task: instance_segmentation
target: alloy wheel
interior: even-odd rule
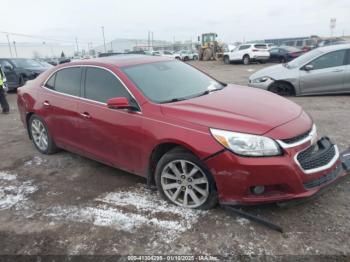
[[[46,128],[43,123],[39,120],[38,119],[34,119],[31,123],[31,132],[33,140],[36,146],[42,151],[46,151],[48,148],[48,136]]]
[[[174,160],[166,165],[163,170],[161,174],[161,185],[164,192],[168,199],[174,203],[180,206],[191,208],[195,208],[200,206],[205,203],[208,198],[209,194],[209,183],[207,177],[203,171],[197,165],[192,162],[185,160]]]

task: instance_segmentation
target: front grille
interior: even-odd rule
[[[304,183],[304,187],[307,189],[311,189],[315,187],[319,187],[320,186],[337,178],[341,172],[342,170],[341,165],[338,165],[335,170],[334,170],[330,173],[326,175],[311,181]]]
[[[314,145],[303,151],[297,155],[297,160],[301,166],[304,170],[309,170],[324,166],[328,164],[335,156],[336,154],[336,150],[334,146],[332,146],[324,150],[320,151],[317,145]]]
[[[308,136],[311,131],[310,129],[308,132],[302,134],[292,138],[286,139],[281,140],[285,143],[290,144],[292,144],[298,142],[304,139]]]

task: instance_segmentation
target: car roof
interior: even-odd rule
[[[87,65],[102,64],[113,65],[117,67],[124,67],[134,65],[152,63],[166,61],[171,61],[175,59],[163,56],[152,56],[133,54],[126,54],[124,55],[118,55],[98,58],[82,60],[81,60],[63,64],[66,65]]]
[[[350,49],[350,43],[346,43],[348,44],[342,44],[332,45],[316,48],[319,50],[323,52],[327,52],[339,50],[346,49]]]

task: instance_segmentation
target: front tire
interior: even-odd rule
[[[295,90],[293,86],[290,83],[281,81],[277,81],[270,86],[268,90],[279,95],[284,96],[295,96]]]
[[[226,64],[230,64],[230,61],[228,56],[224,56],[224,63]]]
[[[162,198],[176,205],[187,208],[200,209],[211,209],[217,204],[218,198],[214,180],[210,172],[200,160],[192,154],[180,148],[175,148],[163,156],[158,163],[155,176],[156,184]]]
[[[249,55],[245,55],[243,58],[243,64],[245,65],[249,65],[250,63],[250,59]]]
[[[51,154],[55,153],[59,150],[58,149],[55,143],[50,134],[46,124],[45,123],[43,119],[36,115],[32,115],[29,120],[28,125],[30,135],[37,150],[43,154]]]

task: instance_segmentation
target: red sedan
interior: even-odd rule
[[[22,120],[35,146],[41,153],[50,154],[62,149],[74,152],[121,169],[147,178],[149,182],[156,185],[162,197],[175,204],[183,207],[207,209],[218,204],[257,204],[304,198],[315,194],[322,188],[331,184],[346,174],[341,165],[338,148],[327,138],[317,139],[316,128],[309,116],[295,103],[269,92],[246,87],[225,84],[182,62],[163,57],[129,55],[82,61],[61,65],[44,73],[18,90],[18,106]]]

